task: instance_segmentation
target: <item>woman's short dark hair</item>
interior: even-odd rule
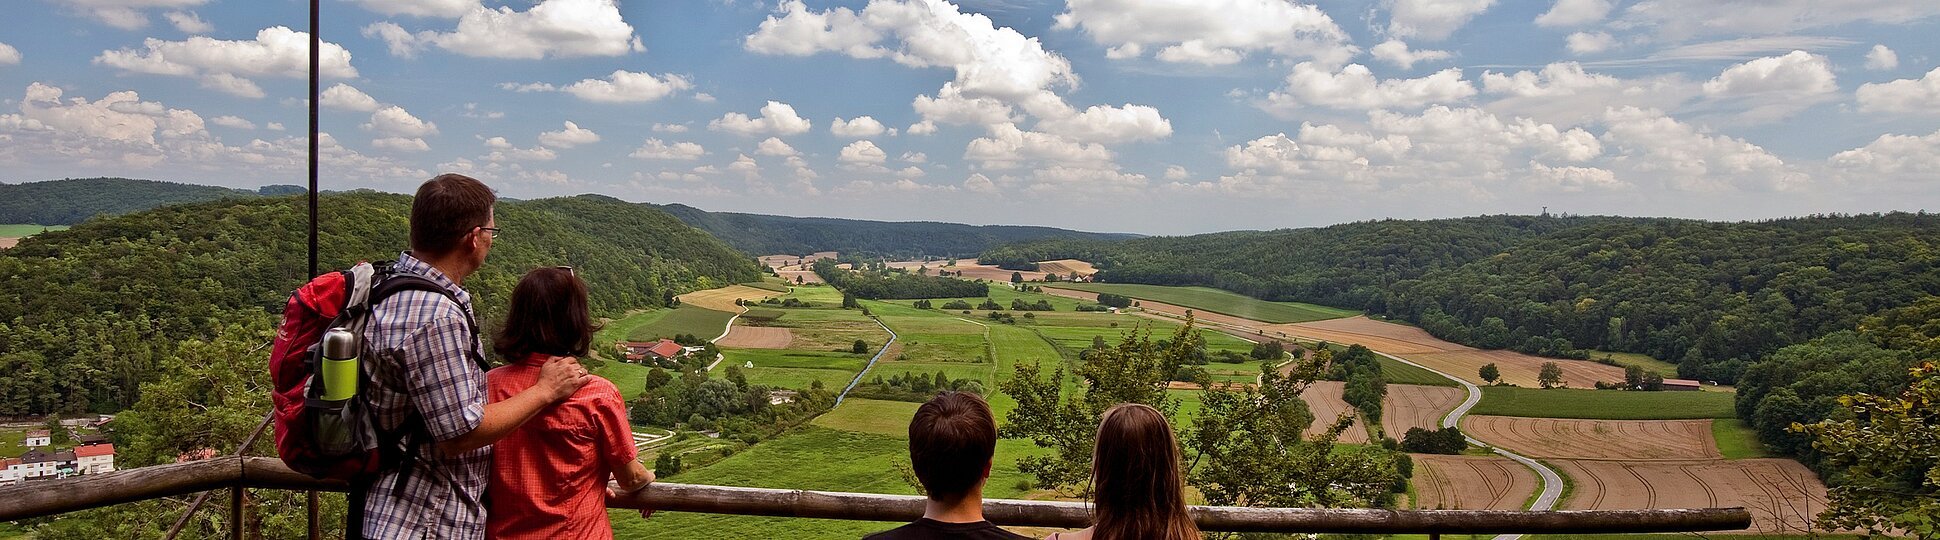
[[[920,406],[909,425],[908,436],[912,467],[930,499],[942,502],[959,501],[977,487],[992,459],[997,436],[993,413],[982,398],[973,393],[946,391]]]
[[[475,228],[485,226],[489,223],[496,197],[489,187],[470,177],[457,174],[443,174],[425,182],[418,189],[412,203],[409,222],[409,241],[412,249],[425,255],[440,255],[452,253]]]
[[[509,361],[515,362],[533,353],[559,356],[585,356],[589,352],[592,334],[598,330],[589,313],[586,286],[570,270],[559,268],[540,268],[528,272],[514,288],[506,319],[494,339],[495,352]]]

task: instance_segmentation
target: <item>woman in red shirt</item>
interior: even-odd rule
[[[612,539],[613,535],[605,505],[608,478],[618,481],[618,493],[638,492],[655,478],[638,460],[623,398],[611,381],[595,376],[571,397],[545,409],[494,445],[494,466],[488,493],[487,531],[490,538]],[[495,337],[495,351],[509,363],[487,373],[489,401],[508,399],[536,383],[544,361],[555,356],[586,356],[593,331],[584,284],[567,267],[535,269],[524,276],[514,290],[505,324]]]

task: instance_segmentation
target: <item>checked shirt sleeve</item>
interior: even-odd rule
[[[400,348],[408,365],[404,371],[407,393],[433,439],[442,442],[470,433],[481,424],[486,400],[486,377],[470,359],[471,334],[462,316],[448,316],[436,320],[404,340]]]

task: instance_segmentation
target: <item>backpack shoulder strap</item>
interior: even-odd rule
[[[418,291],[435,293],[449,300],[465,315],[467,328],[471,333],[472,348],[468,353],[474,363],[483,371],[490,371],[490,365],[478,352],[482,345],[479,327],[472,313],[464,308],[453,293],[439,284],[427,278],[413,273],[392,271],[390,266],[386,264],[370,294],[370,305],[374,306],[397,293],[407,291]]]

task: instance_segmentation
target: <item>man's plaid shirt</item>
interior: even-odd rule
[[[433,441],[446,441],[468,433],[481,424],[486,398],[486,377],[469,355],[477,352],[467,320],[472,311],[471,296],[440,271],[404,252],[394,265],[395,271],[419,274],[451,291],[457,304],[434,292],[405,290],[374,306],[365,334],[365,357],[370,367],[373,384],[366,389],[377,428],[393,432],[402,429],[413,414],[420,416]],[[481,499],[489,481],[492,458],[490,446],[455,456],[440,457],[429,441],[422,441],[417,462],[409,467],[410,474],[401,491],[395,490],[399,470],[384,471],[371,486],[364,507],[363,535],[373,539],[484,539],[486,511]]]

